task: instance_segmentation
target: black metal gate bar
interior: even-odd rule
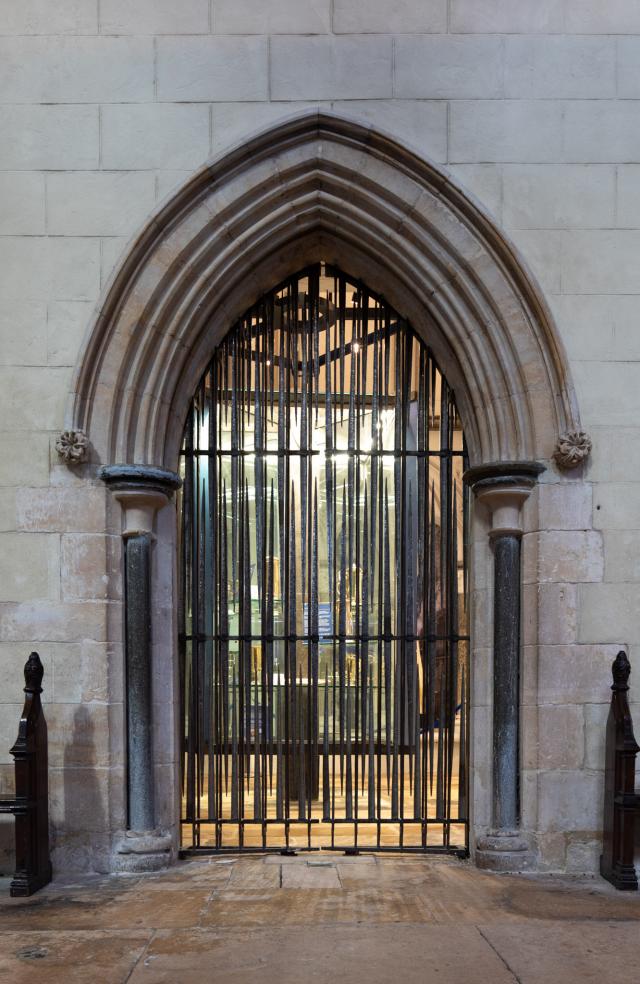
[[[199,386],[188,417],[182,454],[185,484],[181,504],[180,682],[183,735],[183,849],[200,851],[318,849],[329,839],[332,849],[465,851],[468,840],[468,748],[467,493],[460,480],[467,454],[452,393],[428,349],[382,298],[337,270],[320,263],[293,276],[259,301],[218,346]]]

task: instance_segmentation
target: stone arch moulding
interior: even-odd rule
[[[188,402],[215,343],[258,297],[305,263],[324,258],[373,285],[426,337],[455,391],[468,438],[471,463],[551,458],[559,433],[580,430],[576,401],[561,343],[539,288],[512,246],[482,209],[445,174],[389,137],[348,119],[313,111],[284,122],[260,134],[203,168],[148,221],[113,277],[89,331],[75,376],[65,426],[89,435],[94,464],[135,463],[175,469]]]

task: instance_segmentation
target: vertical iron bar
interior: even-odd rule
[[[238,559],[237,554],[238,532],[238,510],[237,506],[238,496],[238,454],[239,430],[238,397],[239,382],[238,377],[238,336],[235,332],[232,337],[231,362],[231,455],[231,499],[232,521],[231,541],[232,551],[232,596],[235,606],[237,595]]]
[[[241,779],[239,772],[238,727],[238,702],[237,679],[236,667],[233,671],[232,692],[231,721],[232,741],[232,755],[231,804],[230,811],[232,820],[240,820],[239,790],[241,785]]]
[[[228,700],[229,666],[229,655],[228,588],[227,559],[227,502],[226,481],[223,479],[222,491],[221,544],[220,548],[221,554],[219,588],[219,621],[220,643],[219,649],[223,684],[223,719],[225,774],[225,793],[228,786],[228,769],[226,748],[228,733]]]
[[[300,509],[301,515],[300,538],[301,570],[301,594],[303,605],[306,596],[307,558],[308,475],[309,462],[308,449],[309,413],[309,371],[308,350],[310,341],[307,322],[308,302],[306,297],[303,306],[303,320],[301,336],[302,352],[300,437],[300,455],[299,459],[300,479]]]
[[[299,688],[298,705],[299,723],[298,727],[299,741],[298,793],[298,819],[305,820],[307,815],[306,812],[307,801],[306,790],[306,776],[307,772],[306,761],[306,748],[304,720],[304,699],[302,677],[302,670],[300,670],[299,677]]]
[[[360,625],[361,687],[362,745],[362,789],[364,793],[366,756],[367,716],[369,705],[368,695],[369,675],[369,567],[368,518],[368,490],[365,482],[364,499],[363,536],[363,548],[362,552],[363,562],[362,589],[362,599],[360,607]]]
[[[329,702],[328,689],[328,685],[325,679],[324,697],[323,748],[323,821],[330,821],[331,815],[330,781],[329,758],[329,730],[328,707]]]
[[[275,512],[274,507],[274,485],[272,477],[270,487],[268,549],[269,555],[267,574],[266,625],[266,637],[264,641],[266,660],[267,688],[267,700],[266,729],[265,740],[268,744],[268,751],[269,791],[272,792],[273,776],[273,730],[274,707],[273,701],[274,687],[274,645],[273,641],[274,629],[274,535]]]
[[[310,636],[311,670],[311,678],[308,682],[308,687],[311,692],[311,718],[309,730],[309,754],[308,758],[310,775],[309,780],[309,817],[311,813],[311,801],[313,797],[319,765],[318,680],[319,671],[318,662],[318,633],[319,629],[318,620],[319,613],[318,606],[318,493],[317,478],[314,482],[313,518],[312,524],[311,579]]]
[[[341,792],[343,787],[344,751],[345,699],[346,642],[346,583],[347,579],[346,564],[346,489],[343,481],[341,529],[340,564],[339,613],[338,625],[339,645],[338,649],[339,663],[339,723],[340,745],[340,782]]]
[[[293,786],[299,784],[299,768],[297,743],[298,731],[297,708],[297,608],[296,547],[296,528],[295,489],[292,481],[290,490],[289,575],[289,637],[291,648],[289,652],[289,659],[290,703],[291,731],[290,740],[292,760],[290,778],[293,785],[288,788],[287,798],[292,798]]]
[[[465,666],[462,666],[460,724],[458,786],[458,817],[464,821],[467,817],[467,794],[466,785],[467,781],[466,766],[466,689]]]
[[[385,478],[384,495],[384,523],[383,527],[384,547],[384,597],[383,601],[384,661],[385,714],[386,759],[387,773],[387,794],[389,790],[389,785],[391,773],[391,740],[392,718],[391,708],[392,692],[392,643],[391,634],[392,630],[391,615],[391,573],[388,489],[387,481]]]
[[[429,565],[428,569],[429,583],[428,639],[428,716],[429,738],[429,760],[430,792],[433,790],[435,736],[437,664],[437,644],[435,640],[437,625],[437,615],[436,608],[437,600],[436,579],[437,575],[436,560],[435,490],[435,483],[432,481],[431,494],[430,521],[430,542]]]
[[[258,712],[260,703],[258,684],[258,673],[256,664],[255,673],[255,701],[254,724],[254,776],[253,780],[254,788],[254,798],[253,802],[254,814],[254,819],[262,819],[261,762],[261,748],[262,736],[260,732],[260,716]]]
[[[277,732],[276,791],[276,819],[280,821],[284,820],[284,813],[283,806],[285,793],[284,792],[284,784],[285,778],[283,772],[284,767],[283,762],[283,724],[282,691],[279,677],[277,687]]]
[[[368,820],[375,820],[376,812],[375,763],[374,756],[375,752],[374,747],[374,733],[373,688],[370,686],[368,696],[368,735],[369,739],[368,744]]]
[[[351,731],[352,727],[351,716],[351,679],[349,670],[347,678],[347,695],[346,718],[346,781],[345,804],[345,819],[353,819],[353,790],[352,767],[352,752]]]

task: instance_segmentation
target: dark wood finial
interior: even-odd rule
[[[42,682],[44,669],[38,653],[32,652],[27,661],[24,668],[25,685],[24,689],[25,693],[29,693],[38,694],[42,693]]]
[[[611,687],[612,691],[617,692],[628,691],[629,687],[628,684],[631,668],[629,660],[625,651],[620,650],[612,664],[612,669],[613,683]]]

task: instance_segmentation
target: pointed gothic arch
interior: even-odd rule
[[[175,848],[179,829],[175,556],[175,514],[161,508],[179,481],[175,475],[189,404],[213,351],[235,322],[264,294],[301,267],[325,261],[373,287],[428,344],[454,392],[464,428],[472,468],[467,474],[478,496],[492,511],[495,566],[489,550],[484,512],[475,563],[485,579],[476,588],[471,632],[479,651],[474,674],[484,687],[494,668],[493,762],[487,703],[471,710],[477,734],[472,757],[472,847],[478,836],[499,827],[498,851],[522,851],[536,841],[538,821],[535,795],[518,804],[519,755],[536,740],[519,726],[518,703],[521,508],[562,432],[580,430],[579,413],[565,353],[540,290],[516,250],[483,209],[439,169],[375,129],[316,110],[272,127],[207,165],[154,214],[130,246],[105,291],[87,335],[73,381],[65,425],[89,436],[93,477],[97,464],[124,507],[125,600],[124,636],[117,604],[107,632],[115,645],[131,642],[113,693],[120,694],[134,654],[142,670],[132,717],[146,741],[129,747],[129,815],[115,808],[112,833],[161,826]],[[150,578],[152,517],[159,508],[152,603],[147,589],[142,612],[136,578]],[[496,758],[496,694],[510,730],[510,740]],[[493,566],[503,610],[493,618],[487,572]],[[535,645],[536,602],[529,601],[527,645]],[[114,725],[113,745],[117,762],[127,729]],[[501,687],[496,653],[508,669],[508,688]],[[153,673],[161,699],[151,707],[150,684]],[[526,832],[528,841],[503,836],[516,826]],[[131,784],[139,781],[133,813]],[[157,746],[148,738],[153,717]]]
[[[549,458],[559,432],[579,428],[577,405],[562,345],[540,290],[511,243],[476,203],[441,171],[377,130],[316,110],[274,126],[203,168],[148,221],[114,274],[88,333],[74,379],[66,425],[88,433],[97,463],[132,462],[175,468],[188,401],[216,341],[258,297],[300,265],[329,259],[359,279],[375,282],[391,304],[427,338],[457,393],[473,462]]]

